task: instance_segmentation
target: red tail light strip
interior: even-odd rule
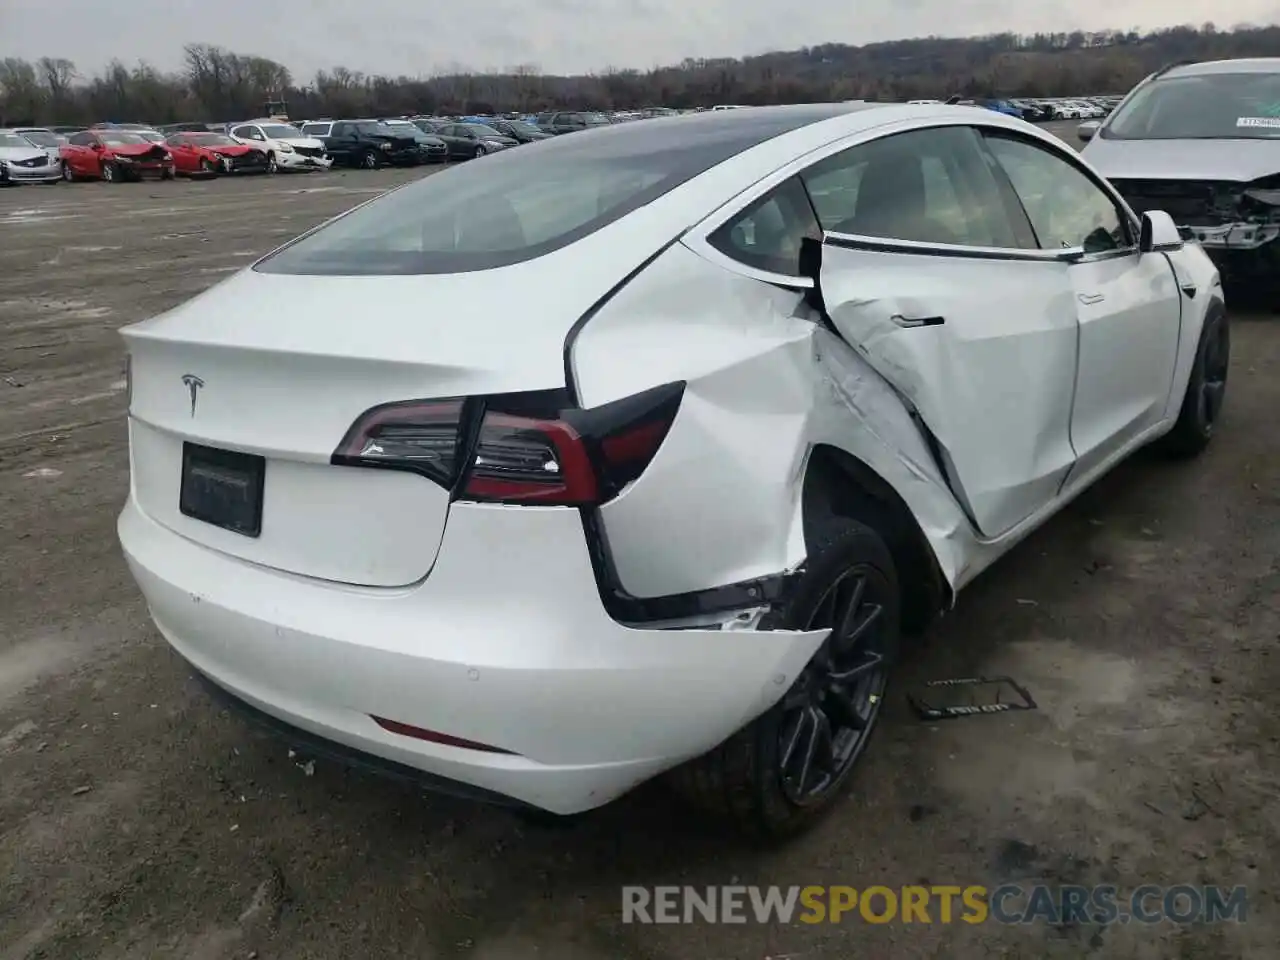
[[[592,507],[608,502],[644,472],[661,446],[679,410],[685,384],[676,381],[588,410],[572,407],[564,390],[396,402],[369,409],[356,420],[331,457],[333,464],[412,471],[429,478],[462,499],[529,505]]]

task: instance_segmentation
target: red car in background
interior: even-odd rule
[[[166,138],[166,144],[173,157],[176,173],[192,176],[213,176],[232,173],[266,173],[268,168],[267,155],[255,147],[240,143],[225,135],[211,132],[177,132]]]
[[[173,179],[175,171],[173,157],[165,145],[155,144],[135,132],[113,129],[94,129],[72,134],[60,149],[64,179],[70,181],[82,179],[99,179],[109,182],[141,179],[145,176],[154,176],[160,179]]]

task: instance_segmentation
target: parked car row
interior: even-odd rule
[[[957,95],[946,101],[934,99],[922,99],[907,101],[912,104],[940,104],[944,102],[952,104],[984,107],[996,112],[1034,122],[1043,122],[1066,119],[1093,119],[1107,117],[1124,98],[1115,95],[1076,98],[963,98]]]

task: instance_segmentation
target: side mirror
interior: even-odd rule
[[[1087,142],[1093,139],[1097,132],[1100,126],[1100,122],[1096,121],[1087,121],[1079,125],[1077,129],[1077,136],[1079,140]]]
[[[1169,214],[1163,211],[1153,210],[1142,214],[1139,248],[1142,253],[1177,251],[1185,245],[1181,232]]]
[[[90,149],[96,152],[101,152],[104,148],[103,144],[99,142],[95,141],[90,145]]]

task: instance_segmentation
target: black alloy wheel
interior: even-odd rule
[[[1230,358],[1230,331],[1225,309],[1218,305],[1207,316],[1201,333],[1182,405],[1173,428],[1156,442],[1155,448],[1170,456],[1182,458],[1196,456],[1207,447],[1221,418],[1225,400]]]
[[[770,611],[760,625],[760,630],[831,631],[776,704],[714,749],[672,771],[672,784],[684,797],[705,810],[729,820],[738,830],[757,839],[778,840],[798,834],[818,821],[843,794],[879,720],[900,631],[901,593],[892,556],[878,531],[846,517],[832,515],[817,523],[810,539],[809,556],[780,608]]]
[[[779,773],[783,794],[798,807],[819,803],[841,784],[864,749],[881,708],[888,679],[888,656],[884,635],[886,607],[892,604],[886,579],[870,566],[861,565],[849,568],[832,583],[803,628],[807,630],[830,628],[832,633],[781,702],[782,716],[779,726]]]

